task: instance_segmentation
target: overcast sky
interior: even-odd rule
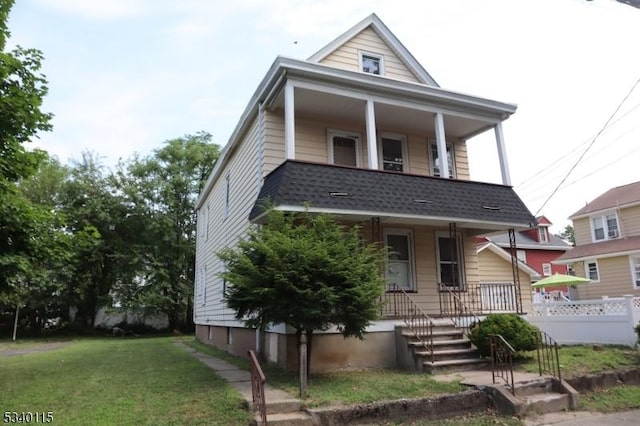
[[[212,134],[215,142],[224,146],[249,98],[277,55],[305,59],[374,11],[443,88],[518,104],[518,111],[503,125],[514,188],[535,215],[625,97],[632,92],[604,133],[599,136],[561,188],[541,210],[554,224],[554,232],[567,224],[569,215],[609,188],[640,180],[640,87],[630,91],[640,76],[640,10],[609,0],[365,0],[108,0],[18,0],[10,16],[11,43],[41,49],[45,55],[44,70],[51,88],[43,109],[55,114],[53,131],[43,135],[33,146],[41,147],[65,162],[87,150],[103,155],[105,164],[112,165],[136,152],[146,155],[169,139],[203,130]],[[501,182],[493,132],[469,140],[472,179]]]

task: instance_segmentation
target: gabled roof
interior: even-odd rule
[[[629,207],[635,205],[640,204],[640,181],[613,188],[599,196],[579,210],[572,214],[569,218],[573,220],[579,217],[614,208]]]
[[[504,249],[499,247],[495,244],[491,242],[488,242],[478,247],[477,251],[479,253],[487,249],[495,254],[504,260],[510,263],[511,261],[511,256]],[[522,271],[528,274],[533,279],[538,279],[541,277],[539,272],[534,269],[519,259],[517,261],[518,268]]]
[[[552,223],[546,216],[542,215],[537,217],[536,218],[538,225],[548,226],[552,225]]]
[[[363,169],[299,161],[287,160],[267,176],[249,219],[258,222],[263,214],[263,206],[271,202],[275,208],[288,211],[300,211],[306,208],[314,212],[324,212],[355,217],[377,217],[424,223],[441,223],[455,222],[464,227],[476,229],[527,229],[535,223],[534,217],[510,186],[441,178],[377,170]]]
[[[518,232],[516,236],[516,247],[519,249],[553,250],[567,251],[572,249],[572,246],[566,243],[565,241],[549,232],[549,242],[540,242],[532,238],[524,232]],[[510,245],[509,237],[508,233],[486,236],[487,239],[492,242],[501,247],[509,247]]]
[[[589,259],[613,257],[627,255],[632,253],[636,253],[640,251],[640,236],[630,237],[610,240],[582,245],[579,245],[555,259],[552,263],[564,264]]]
[[[415,58],[380,19],[374,12],[367,17],[325,46],[307,59],[311,62],[319,62],[364,30],[369,27],[382,39],[404,64],[423,84],[439,87],[437,83]]]

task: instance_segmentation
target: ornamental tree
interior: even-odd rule
[[[250,227],[247,237],[239,241],[236,247],[224,249],[217,254],[227,266],[222,276],[230,284],[225,295],[228,306],[235,311],[236,318],[244,321],[247,326],[264,328],[268,326],[283,323],[295,329],[299,345],[303,333],[307,336],[309,362],[312,348],[312,335],[315,330],[325,330],[335,325],[345,337],[364,338],[366,327],[380,315],[380,299],[385,283],[381,270],[385,252],[375,245],[363,243],[357,226],[349,227],[337,223],[332,216],[325,214],[314,214],[307,212],[291,214],[271,209],[268,213],[266,225]]]

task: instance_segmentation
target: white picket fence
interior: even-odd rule
[[[556,302],[534,303],[532,310],[526,317],[528,321],[550,335],[560,344],[616,344],[630,346],[634,346],[639,338],[633,328],[640,322],[640,297],[625,296],[620,298],[604,298],[600,300],[594,300],[567,302]]]

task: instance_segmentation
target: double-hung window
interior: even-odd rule
[[[591,217],[591,223],[593,239],[594,242],[618,238],[620,234],[616,212],[603,215]]]
[[[551,276],[552,274],[552,268],[550,263],[542,263],[542,267],[543,275],[546,276]]]
[[[631,266],[632,281],[633,281],[634,288],[640,288],[640,254],[636,255],[635,255],[630,258]]]
[[[464,263],[462,249],[462,240],[459,234],[452,239],[448,232],[436,232],[436,249],[438,276],[439,284],[447,287],[453,290],[464,290],[464,271],[463,267]]]
[[[437,145],[436,141],[432,141],[429,145],[430,157],[430,164],[431,172],[432,176],[441,176],[441,173],[438,158],[439,160]],[[453,147],[451,143],[446,143],[447,160],[449,171],[450,178],[455,178],[455,170],[454,168],[455,164],[454,160]]]
[[[589,261],[585,261],[585,276],[594,282],[598,282],[599,280],[599,273],[598,264],[596,260],[591,260]]]
[[[379,147],[382,169],[385,170],[402,172],[406,170],[406,140],[404,136],[392,135],[382,135],[379,140]]]
[[[412,234],[411,230],[395,229],[389,229],[384,231],[385,244],[388,248],[388,254],[385,275],[389,290],[393,290],[396,288],[401,288],[405,290],[414,290],[414,263]]]
[[[538,227],[539,241],[542,242],[549,242],[548,230],[547,227],[543,226],[539,226],[541,227]]]
[[[328,131],[328,151],[329,163],[334,164],[347,166],[360,167],[360,136],[356,134],[336,131]]]

